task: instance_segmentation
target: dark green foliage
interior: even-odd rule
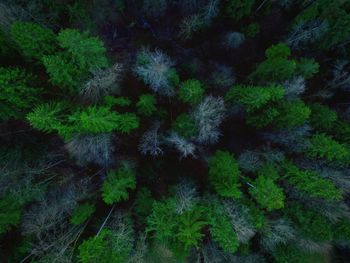
[[[70,219],[70,223],[74,225],[78,225],[85,222],[95,211],[95,206],[89,203],[85,203],[80,205],[73,211],[73,212]]]
[[[184,113],[183,113],[176,118],[172,125],[173,130],[177,132],[180,135],[185,138],[190,138],[194,136],[198,133],[198,129],[194,121],[194,118],[188,114]]]
[[[113,170],[109,171],[105,180],[102,186],[102,197],[105,203],[110,204],[122,201],[128,199],[129,195],[128,191],[136,189],[136,181],[135,174],[128,165],[124,163],[122,167],[117,170]]]
[[[303,171],[301,170],[290,162],[285,162],[283,165],[283,169],[284,177],[289,183],[296,187],[299,191],[303,192],[312,197],[321,198],[327,200],[342,200],[342,194],[340,190],[336,188],[334,184],[330,181],[326,179],[321,178],[316,172],[310,171]]]
[[[191,105],[194,105],[198,103],[202,100],[204,94],[204,90],[200,81],[193,79],[189,79],[181,84],[180,87],[179,92],[179,96],[180,100]]]
[[[321,132],[327,132],[331,130],[337,120],[337,113],[328,107],[317,103],[318,104],[312,104],[310,108],[311,108],[310,124],[312,125],[312,127]]]
[[[296,204],[286,210],[288,215],[293,221],[296,225],[298,230],[303,237],[308,238],[314,241],[318,242],[331,241],[333,238],[333,234],[331,225],[329,221],[324,217],[320,214],[313,210],[304,208],[300,205]]]
[[[299,75],[303,76],[305,79],[309,79],[319,72],[319,64],[313,59],[309,59],[303,58],[298,61],[296,70],[296,74]]]
[[[243,33],[248,37],[253,38],[260,32],[260,25],[257,23],[251,23],[243,29]]]
[[[227,92],[225,96],[225,100],[232,103],[237,102],[243,106],[248,112],[252,112],[261,108],[271,102],[274,102],[282,99],[284,95],[284,91],[282,87],[274,86],[260,87],[262,86],[248,86],[236,85]]]
[[[11,34],[12,38],[19,47],[24,56],[28,58],[33,59],[41,60],[44,56],[53,54],[57,48],[57,42],[56,37],[52,30],[40,26],[34,23],[28,22],[16,22],[11,25]]]
[[[251,14],[253,5],[255,4],[255,0],[230,0],[226,3],[225,7],[225,11],[228,16],[236,21],[238,21],[243,18],[243,17],[248,16]]]
[[[260,81],[261,82],[276,82],[286,80],[291,78],[295,72],[297,68],[297,62],[293,60],[288,59],[290,53],[289,49],[286,45],[282,44],[278,44],[272,46],[265,52],[267,59],[259,64],[254,72],[250,76],[251,79]]]
[[[19,224],[21,220],[22,212],[23,208],[22,204],[17,201],[14,197],[10,195],[6,195],[0,199],[0,235],[5,233],[11,229],[13,227]]]
[[[154,201],[155,201],[152,197],[151,191],[144,187],[137,191],[134,206],[135,213],[136,215],[139,223],[144,224],[146,223],[146,217],[150,215],[152,211],[152,206]]]
[[[31,86],[35,83],[33,77],[24,70],[17,68],[4,68],[0,67],[0,120],[5,121],[12,118],[18,119],[22,117],[27,112],[37,103],[40,101],[40,97],[43,91],[41,88]]]
[[[341,220],[334,225],[334,240],[343,243],[350,243],[350,222],[348,218],[342,218]]]
[[[136,105],[139,113],[141,114],[149,117],[150,116],[154,113],[155,113],[157,109],[155,105],[156,104],[156,100],[154,96],[150,94],[144,94],[140,96],[138,101]]]
[[[310,145],[306,151],[307,156],[314,158],[323,158],[329,161],[336,161],[348,163],[349,159],[349,150],[344,144],[340,144],[331,137],[324,134],[316,134],[310,138]]]
[[[240,173],[238,163],[234,158],[229,152],[225,151],[218,150],[209,160],[209,173],[208,171],[209,180],[211,184],[219,195],[225,197],[229,197],[237,199],[237,198],[241,197],[241,192],[239,188],[240,186],[239,179]]]
[[[274,257],[276,262],[279,263],[313,263],[317,262],[320,263],[324,263],[328,262],[327,259],[324,254],[311,253],[303,250],[302,249],[292,245],[287,244],[289,245],[281,245],[277,247],[274,253]]]
[[[123,107],[130,106],[132,102],[131,101],[131,100],[126,97],[120,97],[106,96],[104,97],[104,101],[106,105],[106,106],[110,107],[117,106]]]
[[[350,143],[350,123],[343,121],[336,121],[333,127],[333,133],[335,138],[339,141],[348,145],[349,147]]]

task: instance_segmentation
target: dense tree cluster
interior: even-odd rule
[[[348,262],[350,253],[350,2],[343,0],[260,0],[92,0],[1,0],[0,7],[0,262],[71,263],[201,263],[248,262],[305,263]]]

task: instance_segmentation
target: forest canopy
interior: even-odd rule
[[[350,2],[344,0],[77,0],[0,0],[0,261],[12,263],[257,263],[342,263],[350,260]]]

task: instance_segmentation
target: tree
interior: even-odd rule
[[[24,70],[19,68],[6,68],[0,67],[0,120],[6,121],[12,118],[19,119],[23,117],[35,104],[39,102],[43,89],[31,86],[36,84],[34,83],[35,78]]]
[[[273,178],[269,178],[260,174],[257,179],[251,183],[254,187],[249,188],[249,192],[252,196],[257,202],[259,204],[264,208],[265,208],[269,211],[276,209],[280,209],[284,207],[284,203],[285,197],[282,189],[274,182]]]
[[[264,87],[260,86],[248,86],[236,85],[227,92],[225,96],[225,100],[231,103],[238,103],[244,107],[248,112],[252,112],[261,108],[269,103],[278,101],[283,99],[284,93],[284,89],[279,86],[268,86]]]
[[[309,79],[319,72],[319,65],[313,58],[309,59],[305,58],[303,58],[298,61],[296,70],[296,74],[303,76],[305,79]]]
[[[172,128],[175,132],[181,136],[186,139],[188,139],[192,138],[196,136],[198,132],[198,129],[194,120],[193,116],[190,115],[186,113],[183,113],[179,115],[172,124]]]
[[[95,236],[85,240],[83,242],[79,247],[79,253],[78,258],[80,262],[85,263],[101,262],[102,263],[122,263],[127,261],[130,255],[133,248],[134,236],[134,232],[132,228],[130,216],[121,214],[114,216],[113,214],[112,218],[114,222],[110,225],[103,229],[100,233]]]
[[[342,200],[342,194],[340,190],[329,180],[320,177],[316,172],[307,170],[305,171],[300,170],[299,168],[290,162],[286,162],[282,165],[284,173],[284,178],[291,184],[296,187],[299,191],[303,192],[312,197],[318,198],[322,198],[329,201],[334,200]]]
[[[319,242],[331,241],[333,238],[333,234],[330,222],[324,217],[312,209],[304,209],[301,205],[297,204],[293,204],[293,206],[289,207],[286,212],[296,225],[298,230],[303,237],[308,238],[314,241]]]
[[[114,140],[114,137],[112,133],[100,133],[92,135],[91,134],[85,135],[76,135],[67,141],[65,147],[68,151],[71,157],[73,157],[78,165],[85,166],[91,163],[107,168],[114,163],[114,155],[113,155],[115,148],[113,144]]]
[[[324,134],[316,134],[311,137],[309,141],[310,145],[306,150],[307,157],[316,158],[324,158],[329,161],[337,161],[345,163],[348,163],[349,159],[349,149],[343,144],[341,144],[334,140],[331,137]]]
[[[23,205],[11,195],[5,195],[7,196],[3,196],[0,200],[0,235],[5,233],[9,231],[12,227],[17,225],[20,223],[22,215]]]
[[[113,170],[109,171],[105,180],[102,186],[102,197],[105,203],[110,204],[128,199],[128,190],[134,190],[136,187],[136,182],[135,175],[127,163],[123,163],[121,168],[117,170]]]
[[[153,156],[158,156],[163,154],[163,151],[161,147],[161,137],[159,134],[160,123],[157,122],[153,124],[154,125],[144,133],[141,138],[138,148],[141,153],[141,154],[145,155],[149,154]]]
[[[253,80],[257,80],[261,82],[274,82],[283,81],[291,78],[295,72],[297,68],[297,61],[288,59],[289,55],[290,55],[290,51],[289,47],[284,44],[278,44],[272,46],[266,50],[265,54],[266,54],[267,59],[259,64],[256,69],[249,77],[249,78]]]
[[[56,37],[53,31],[47,28],[42,27],[34,23],[28,22],[14,22],[11,26],[11,37],[19,47],[24,56],[30,59],[35,59],[39,61],[45,56],[54,54],[57,50],[58,46]]]
[[[209,226],[210,233],[214,241],[218,243],[218,244],[224,251],[232,254],[236,252],[239,246],[239,244],[236,233],[233,229],[229,218],[221,204],[214,203],[215,204],[211,207],[209,219],[210,228]]]
[[[273,125],[279,128],[290,128],[302,125],[308,120],[311,113],[311,111],[307,105],[301,100],[294,100],[296,101],[285,102],[280,104],[277,110],[279,113],[273,121]]]
[[[194,105],[200,102],[203,97],[204,93],[204,88],[203,90],[202,85],[198,80],[192,79],[190,79],[180,84],[179,95],[180,100],[191,105]]]
[[[216,191],[220,196],[233,198],[235,199],[240,198],[242,194],[239,188],[240,186],[239,179],[240,173],[238,163],[234,158],[229,152],[225,151],[217,150],[214,155],[209,161],[209,180],[212,185]]]
[[[204,209],[199,206],[195,206],[181,214],[175,214],[175,199],[171,197],[164,200],[154,202],[151,215],[147,219],[147,225],[146,232],[152,232],[155,239],[165,244],[170,245],[171,250],[180,258],[187,256],[192,247],[197,247],[202,238],[203,238],[202,229],[206,224]],[[172,218],[172,221],[167,219]]]
[[[71,62],[76,64],[80,70],[84,71],[84,72],[96,70],[108,66],[108,62],[106,56],[106,50],[102,41],[95,37],[91,37],[86,33],[82,33],[77,30],[73,29],[64,29],[58,34],[57,39],[61,48],[63,48],[71,58]]]
[[[61,30],[57,37],[58,43],[62,51],[41,58],[52,83],[66,89],[73,94],[78,93],[78,88],[82,83],[88,77],[89,73],[108,66],[108,62],[106,56],[106,50],[101,40],[95,37],[89,37],[87,33],[81,33],[77,30],[73,29],[64,29],[66,30]]]
[[[75,209],[72,214],[70,219],[70,223],[74,225],[78,225],[81,224],[87,220],[95,211],[95,206],[90,204],[91,203],[84,203],[75,208]]]
[[[156,100],[154,96],[150,94],[144,94],[140,96],[138,101],[136,105],[137,107],[138,113],[144,115],[148,117],[155,113],[157,109],[155,105],[156,104]]]
[[[196,106],[192,113],[195,123],[198,128],[198,134],[195,139],[201,144],[212,144],[217,142],[219,138],[220,134],[218,129],[222,121],[224,120],[226,111],[225,105],[223,99],[219,97],[216,98],[211,96],[208,96],[203,99],[203,101]]]
[[[338,118],[337,113],[326,106],[316,103],[311,105],[311,109],[310,122],[313,128],[320,132],[326,132],[330,131],[333,127]]]
[[[136,76],[143,80],[145,84],[149,85],[152,90],[157,93],[164,96],[174,96],[174,87],[178,85],[179,81],[179,78],[176,71],[173,67],[174,64],[169,57],[159,50],[155,50],[154,52],[144,48],[137,55],[137,59],[136,64],[134,70]]]
[[[226,3],[225,10],[225,11],[228,16],[236,21],[238,21],[242,19],[242,18],[250,15],[252,10],[253,5],[255,4],[255,0],[246,0],[248,1],[242,0],[230,0]]]

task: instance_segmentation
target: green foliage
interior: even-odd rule
[[[310,171],[303,171],[301,170],[290,162],[285,162],[283,165],[284,174],[284,178],[291,184],[297,188],[298,190],[311,196],[311,197],[320,198],[331,201],[332,200],[342,200],[342,194],[340,190],[330,181],[326,179],[321,178],[316,172]]]
[[[171,128],[181,136],[187,139],[188,139],[194,136],[198,133],[198,129],[192,116],[188,114],[184,113],[183,113],[179,115],[173,123]]]
[[[296,70],[296,74],[299,75],[303,76],[305,79],[309,79],[319,72],[319,64],[313,59],[309,59],[303,58],[298,61]]]
[[[79,262],[86,263],[94,263],[98,262],[103,263],[125,263],[132,249],[132,245],[129,241],[129,235],[127,234],[115,232],[109,229],[103,229],[98,236],[92,237],[84,241],[79,247],[79,254],[78,256]],[[127,228],[131,226],[126,226]]]
[[[336,122],[335,123],[332,131],[334,135],[334,136],[337,140],[346,144],[349,146],[350,144],[350,123],[343,121],[338,121]]]
[[[89,203],[84,203],[75,208],[75,209],[72,214],[70,219],[70,223],[74,225],[78,225],[86,221],[95,211],[95,206]]]
[[[61,116],[65,108],[65,107],[64,103],[60,102],[51,102],[53,103],[49,103],[41,104],[35,107],[34,110],[27,115],[27,119],[33,127],[39,130],[46,132],[50,132],[57,131],[61,129],[62,129]]]
[[[299,126],[303,124],[308,120],[311,113],[311,111],[307,105],[301,100],[294,100],[296,101],[285,102],[281,103],[278,108],[279,115],[275,118],[273,125],[279,128],[289,128]]]
[[[225,11],[228,16],[236,21],[238,21],[242,19],[242,18],[250,15],[252,11],[252,8],[255,3],[255,0],[230,0],[226,3],[225,7]]]
[[[311,105],[311,110],[310,123],[314,129],[315,128],[318,131],[323,132],[327,132],[331,130],[337,120],[337,113],[329,108],[329,107],[316,103]]]
[[[152,211],[152,206],[154,201],[155,201],[152,197],[151,191],[144,187],[137,191],[134,205],[134,209],[139,223],[143,225],[144,224],[146,223],[146,217],[150,215]]]
[[[234,230],[230,221],[230,219],[225,212],[222,206],[215,203],[211,209],[209,219],[210,228],[209,226],[210,233],[214,241],[218,243],[218,244],[224,251],[228,253],[232,253],[232,254],[236,252],[239,246],[239,242],[237,238],[237,235]]]
[[[189,79],[181,84],[180,87],[179,92],[179,96],[180,100],[191,105],[194,105],[198,103],[202,100],[204,94],[204,90],[202,86],[201,82],[195,79]]]
[[[220,196],[226,197],[237,198],[241,197],[242,194],[239,188],[240,186],[239,179],[240,173],[238,163],[230,153],[226,151],[217,150],[214,155],[210,158],[209,163],[209,180],[212,185]]]
[[[138,113],[139,113],[148,117],[150,116],[157,111],[157,109],[155,105],[156,104],[156,100],[154,96],[150,94],[144,94],[140,96],[138,101],[136,105],[137,107]]]
[[[94,133],[111,132],[118,127],[118,123],[120,120],[120,116],[115,112],[110,111],[109,107],[104,107],[90,106],[90,107],[74,112],[70,117],[69,115],[69,120],[72,124],[75,130],[81,133]]]
[[[202,232],[202,228],[207,224],[204,217],[205,211],[204,209],[198,207],[189,211],[187,211],[180,215],[178,219],[178,224],[176,233],[176,237],[178,244],[179,242],[184,251],[189,251],[193,247],[198,248],[198,244],[202,239],[204,235]]]
[[[73,29],[67,29],[60,31],[57,37],[58,43],[62,50],[58,53],[42,57],[43,63],[53,85],[56,85],[66,89],[73,94],[77,92],[77,88],[81,83],[87,77],[89,73],[100,68],[107,67],[108,63],[106,56],[106,50],[101,40],[95,37],[89,37],[87,33],[81,33],[77,30]]]
[[[72,64],[69,60],[62,52],[57,55],[52,55],[43,57],[42,61],[50,78],[51,83],[62,88],[66,88],[69,92],[74,93],[77,87],[82,80],[83,73],[76,65]]]
[[[11,229],[13,227],[19,224],[21,220],[22,212],[23,208],[22,204],[17,201],[14,197],[10,195],[6,195],[0,199],[0,235],[5,233]]]
[[[57,37],[59,44],[70,56],[72,60],[71,62],[75,63],[79,68],[80,70],[89,71],[95,70],[99,68],[106,67],[108,66],[108,62],[106,56],[106,50],[102,41],[95,37],[89,37],[87,33],[81,33],[77,30],[73,29],[65,29],[60,32]]]
[[[32,87],[34,78],[24,70],[17,68],[4,68],[0,67],[0,120],[6,121],[12,118],[19,119],[34,106],[38,102],[43,91],[42,88]]]
[[[107,204],[112,204],[123,200],[127,200],[129,195],[127,190],[134,190],[136,187],[136,179],[134,173],[128,165],[124,163],[122,167],[117,170],[113,170],[109,171],[105,180],[102,186],[102,195],[103,201]]]
[[[281,58],[286,59],[291,55],[291,51],[289,47],[286,45],[281,43],[279,44],[273,45],[266,50],[265,53],[265,54],[268,59],[272,59]]]
[[[329,161],[338,161],[347,163],[349,160],[349,150],[344,144],[340,144],[331,137],[324,134],[315,134],[309,140],[310,144],[306,151],[307,156],[313,158],[323,158]]]
[[[279,111],[275,108],[274,107],[270,107],[262,110],[257,114],[248,115],[247,118],[247,124],[257,128],[262,128],[269,125],[280,115]]]
[[[349,244],[350,242],[350,222],[348,218],[342,218],[341,220],[334,225],[334,240],[338,241],[339,242],[344,242]]]
[[[258,23],[254,22],[252,23],[251,23],[243,29],[243,33],[248,37],[253,38],[260,32],[260,25]]]
[[[289,47],[283,44],[278,44],[272,46],[266,50],[265,54],[266,54],[267,59],[259,64],[256,69],[249,77],[251,79],[266,82],[276,82],[286,80],[291,78],[295,72],[297,68],[297,62],[293,60],[288,59],[290,52]]]
[[[313,210],[308,208],[308,209],[303,208],[300,204],[295,204],[286,210],[288,215],[293,221],[296,225],[298,230],[303,237],[308,238],[314,241],[318,242],[331,241],[333,238],[333,234],[331,225],[329,221],[324,217],[320,214]]]
[[[181,257],[188,254],[192,247],[196,247],[203,237],[202,228],[206,225],[205,212],[204,208],[197,206],[192,207],[190,210],[185,211],[181,214],[177,214],[175,211],[175,207],[176,203],[174,198],[168,198],[161,201],[157,201],[153,203],[152,211],[151,215],[147,217],[147,225],[146,232],[152,232],[155,239],[170,246],[174,253]]]
[[[245,108],[247,112],[252,112],[261,108],[271,102],[279,101],[283,98],[284,94],[284,88],[277,86],[269,86],[265,87],[257,86],[248,86],[236,85],[227,92],[225,96],[225,100],[232,103],[237,102]]]
[[[279,245],[274,252],[274,258],[276,262],[277,263],[316,263],[314,262],[322,263],[326,263],[328,262],[328,258],[322,253],[319,254],[305,251],[301,248],[299,248],[293,245],[288,244],[286,245]]]
[[[12,38],[19,47],[25,57],[29,58],[33,58],[39,60],[45,56],[53,54],[57,49],[57,42],[56,37],[52,30],[45,28],[33,23],[29,22],[14,22],[11,26],[11,34]]]
[[[275,183],[273,179],[265,176],[260,175],[256,180],[252,182],[253,187],[249,188],[249,192],[261,207],[266,208],[269,212],[276,209],[280,209],[284,207],[285,196],[282,189],[277,185]]]
[[[130,106],[132,102],[131,101],[129,98],[125,97],[121,97],[105,96],[104,99],[104,101],[107,107],[119,106],[122,107]]]
[[[128,113],[120,114],[111,110],[109,107],[101,106],[92,106],[82,109],[77,109],[71,114],[66,110],[67,106],[63,103],[59,102],[49,103],[38,105],[32,112],[27,115],[27,118],[33,127],[46,132],[51,132],[56,131],[65,139],[69,139],[75,134],[91,134],[106,133],[114,131],[118,131],[122,133],[127,133],[139,127],[139,118],[133,113]]]
[[[175,200],[172,198],[168,198],[162,201],[157,201],[153,202],[152,208],[152,212],[147,218],[147,225],[146,232],[153,232],[153,237],[160,242],[169,243],[174,236],[175,230],[177,226],[177,222],[178,221],[174,220],[176,216],[175,211]],[[172,220],[168,219],[172,218]]]

